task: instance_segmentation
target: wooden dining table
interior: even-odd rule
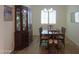
[[[56,29],[52,29],[48,30],[49,29],[43,29],[41,33],[43,35],[49,35],[47,36],[56,35],[63,35],[63,32],[62,34],[61,30]]]
[[[62,30],[54,29],[49,30],[47,29],[43,29],[41,33],[43,35],[45,35],[49,37],[48,41],[49,40],[53,37],[53,39],[56,39],[57,36],[62,35],[64,34],[60,31]],[[51,46],[52,45],[48,45],[49,48],[48,49],[49,52],[47,53],[50,53],[51,48],[50,50]],[[58,41],[58,39],[56,40]],[[58,43],[58,44],[59,44],[60,43]]]
[[[44,36],[48,36],[48,42],[50,39],[59,41],[60,39],[57,38],[61,35],[62,37],[64,35],[61,31],[61,30],[56,29],[58,30],[54,29],[56,30],[52,29],[54,30],[43,29],[41,33],[43,37]]]

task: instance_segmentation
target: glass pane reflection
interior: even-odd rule
[[[19,30],[20,32],[20,12],[18,10],[16,13],[16,20],[17,24],[16,22],[17,27],[16,27],[18,32]]]
[[[22,13],[23,17],[22,15],[23,22],[23,32],[26,28],[26,12],[28,12],[24,9],[23,8]]]

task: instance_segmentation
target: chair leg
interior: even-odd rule
[[[41,45],[42,39],[41,41],[40,39],[40,47]]]
[[[63,38],[62,42],[65,48],[65,42]]]
[[[63,41],[64,45],[65,48],[65,41]]]

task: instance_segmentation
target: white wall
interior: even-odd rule
[[[4,47],[3,43],[4,37],[4,32],[3,34],[4,30],[4,26],[3,15],[4,9],[3,11],[3,6],[0,6],[0,53],[3,53],[4,51]]]
[[[14,7],[13,6],[9,6],[13,8],[12,10],[13,12],[13,20],[11,21],[4,21],[4,6],[1,6],[0,4],[0,53],[9,53],[13,51],[14,47]]]
[[[39,27],[41,26],[40,22],[41,18],[41,10],[45,8],[48,8],[46,9],[51,8],[52,8],[56,10],[57,14],[57,18],[56,16],[57,20],[57,24],[55,26],[56,28],[60,28],[61,26],[65,26],[66,28],[66,6],[59,6],[55,5],[57,6],[53,5],[47,5],[49,6],[45,5],[36,5],[38,6],[35,5],[30,6],[32,7],[32,20],[33,24],[32,22],[33,28],[33,35],[39,35]]]
[[[68,6],[67,11],[67,34],[68,38],[72,40],[74,42],[79,46],[79,24],[73,23],[71,21],[71,12],[73,12],[79,10],[79,6]]]

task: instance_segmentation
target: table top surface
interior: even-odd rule
[[[50,34],[48,35],[53,34],[64,34],[62,32],[58,30],[55,32],[53,31],[54,29],[50,30],[44,29],[43,31],[42,29],[42,34]],[[56,30],[57,29],[55,29],[55,30]]]

